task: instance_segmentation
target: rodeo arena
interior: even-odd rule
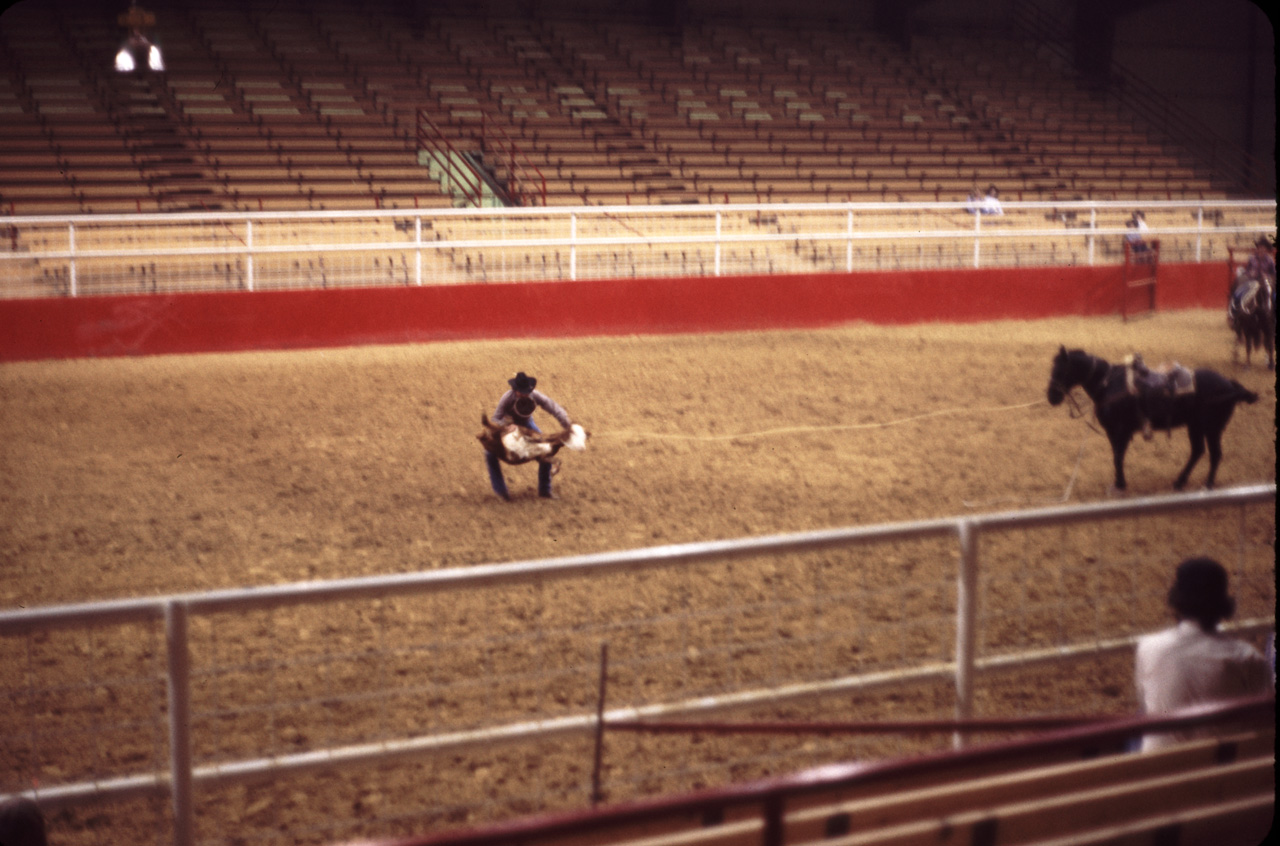
[[[1271,21],[1247,0],[17,0],[0,18],[0,846],[781,846],[1254,846],[1269,839],[1275,808],[1275,62]]]

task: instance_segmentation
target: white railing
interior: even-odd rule
[[[1251,244],[1259,234],[1275,234],[1276,201],[1208,201],[1008,203],[1002,216],[970,215],[962,203],[887,203],[576,207],[568,208],[100,215],[0,217],[0,298],[195,291],[265,290],[654,277],[1117,264],[1123,261],[1124,224],[1135,207],[1142,207],[1165,262],[1226,261],[1229,247]]]
[[[598,724],[596,711],[566,697],[566,690],[595,689],[589,651],[609,636],[624,645],[604,721],[698,715],[921,682],[953,682],[955,716],[971,717],[980,676],[1131,649],[1139,634],[1164,624],[1163,592],[1171,565],[1189,552],[1159,520],[1202,526],[1196,551],[1228,562],[1239,603],[1237,632],[1274,630],[1274,482],[1227,490],[581,555],[554,559],[193,594],[13,610],[0,613],[0,646],[13,671],[0,684],[9,707],[0,720],[0,743],[15,754],[0,772],[0,791],[34,797],[47,808],[167,796],[178,846],[195,843],[196,799],[202,791],[268,778],[394,761],[505,743],[590,734]],[[81,694],[101,706],[102,691],[117,685],[130,692],[108,707],[118,709],[161,680],[168,695],[118,723],[134,733],[159,732],[153,770],[128,775],[119,764],[76,781],[17,790],[41,776],[40,756],[55,757],[59,737],[43,707],[74,716]],[[470,703],[453,722],[440,716],[433,731],[380,730],[358,737],[335,725],[336,745],[275,746],[272,726],[313,724],[306,708],[380,710],[379,696]],[[802,560],[793,573],[811,577],[775,580],[767,599],[673,613],[660,598],[628,620],[652,584],[641,577],[658,569],[684,579],[733,581],[732,565],[753,559],[782,562],[789,556]],[[280,705],[283,689],[349,663],[356,677],[426,673],[421,685],[363,691],[344,681],[322,696]],[[687,680],[692,659],[725,670],[739,648],[775,651],[782,671],[767,677],[740,677],[731,669],[726,683]],[[864,652],[862,670],[850,673],[837,645],[850,638],[888,642],[891,655],[874,660]],[[640,645],[703,622],[728,634],[650,653]],[[1056,597],[1044,597],[1049,580],[1122,579],[1133,586],[1112,596],[1065,586]],[[260,653],[235,661],[224,653],[246,650],[243,636],[218,633],[241,619],[269,629]],[[226,750],[206,736],[239,718],[258,728],[246,747]],[[470,634],[450,633],[449,621],[468,596],[482,596],[482,619],[469,622]],[[909,562],[937,562],[950,554],[959,559],[953,578],[895,572]],[[495,609],[535,601],[528,624],[515,626]],[[77,736],[115,730],[108,709],[73,731]],[[363,611],[346,622],[334,609],[344,603],[377,604],[376,626]],[[655,695],[626,677],[657,674],[676,679]],[[538,713],[506,712],[496,704],[531,694]],[[820,621],[857,604],[857,619],[823,631]],[[1034,617],[1054,618],[1052,637],[1022,632]],[[143,671],[105,668],[136,648]],[[879,580],[862,571],[861,562],[883,560],[894,574]],[[599,609],[607,588],[626,595],[623,611]],[[552,585],[579,585],[581,594],[537,600]],[[927,612],[905,613],[905,596],[928,595]],[[418,610],[397,606],[418,597],[439,597],[442,604]],[[265,622],[262,615],[316,612],[315,618]],[[1065,619],[1085,607],[1088,628],[1071,630]],[[854,547],[875,547],[855,560],[835,557]],[[413,639],[419,612],[426,617],[424,641]],[[493,668],[495,651],[511,662],[504,675]],[[551,606],[567,617],[557,626],[545,617]],[[1011,554],[1004,547],[1014,538],[1024,548]],[[323,636],[319,655],[305,644]],[[1157,576],[1135,577],[1139,563]],[[86,630],[85,641],[59,639]],[[1023,594],[1008,597],[1009,578]],[[1132,519],[1132,535],[1115,525]],[[902,619],[874,623],[884,612]],[[1075,526],[1086,540],[1066,538]],[[253,702],[222,702],[238,694]],[[75,669],[87,660],[87,679]],[[434,720],[424,703],[421,720]],[[276,624],[289,634],[271,637]]]

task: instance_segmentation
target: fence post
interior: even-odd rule
[[[602,778],[604,722],[605,705],[607,686],[608,658],[608,645],[607,641],[601,644],[601,648],[596,719],[595,723],[594,756],[591,802],[593,808],[603,801]]]
[[[981,214],[973,213],[975,237],[974,240],[973,265],[974,269],[980,268],[980,246],[981,240],[980,236],[981,228]]]
[[[246,275],[245,280],[246,290],[250,291],[254,291],[254,259],[252,250],[253,248],[253,229],[252,220],[246,219],[246,237],[245,242],[247,250],[246,255]]]
[[[415,255],[415,271],[416,285],[420,287],[423,283],[422,268],[423,255],[422,254],[422,219],[420,214],[415,215],[415,244],[416,248]]]
[[[1197,228],[1195,254],[1195,260],[1198,264],[1201,260],[1201,249],[1203,237],[1203,206],[1197,207]]]
[[[1090,233],[1087,237],[1087,244],[1088,266],[1092,267],[1095,263],[1094,258],[1095,242],[1095,238],[1093,234],[1097,227],[1096,216],[1097,211],[1096,206],[1090,208],[1090,220],[1089,229]]]
[[[69,258],[69,295],[73,297],[77,296],[77,272],[75,256],[75,224],[72,220],[68,225],[68,247],[71,254]]]
[[[849,209],[846,213],[846,272],[852,273],[854,268],[854,241],[853,237],[854,233],[854,217],[853,210]]]
[[[188,636],[189,610],[187,603],[180,601],[170,601],[165,607],[170,735],[170,784],[175,846],[192,846],[194,842],[194,820],[192,762],[190,723],[190,662]]]
[[[576,281],[577,235],[577,214],[573,212],[570,216],[570,281]]]
[[[975,658],[978,589],[977,578],[977,531],[970,520],[962,520],[957,523],[960,556],[957,583],[957,603],[955,676],[956,696],[955,716],[959,721],[972,718],[973,702],[973,677]],[[965,736],[958,732],[953,735],[953,746],[958,749],[964,746]]]
[[[713,275],[718,278],[721,274],[721,257],[722,215],[722,211],[716,211],[715,216],[715,235],[714,258],[714,264]]]

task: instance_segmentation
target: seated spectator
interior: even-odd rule
[[[976,189],[970,191],[966,199],[966,211],[975,215],[981,213],[982,209],[982,202],[978,194]]]
[[[1218,633],[1218,625],[1234,613],[1235,601],[1228,593],[1228,575],[1218,562],[1204,557],[1185,560],[1178,567],[1167,601],[1177,621],[1174,627],[1140,638],[1135,654],[1135,685],[1141,711],[1150,715],[1170,713],[1186,707],[1267,693],[1275,689],[1267,660],[1256,647]],[[1194,733],[1152,734],[1143,736],[1141,751],[1154,750],[1193,737]]]
[[[1145,214],[1140,210],[1135,210],[1125,225],[1133,231],[1125,235],[1130,247],[1130,253],[1135,256],[1149,252],[1150,248],[1145,239],[1148,227],[1145,221]]]
[[[999,198],[999,191],[993,183],[988,189],[981,206],[981,213],[985,215],[1003,215],[1003,210]]]
[[[21,798],[8,800],[0,804],[0,846],[46,846],[47,843],[44,818],[37,804],[30,799]]]

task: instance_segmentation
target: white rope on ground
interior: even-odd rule
[[[624,438],[711,441],[741,440],[787,434],[810,433],[880,428],[886,428],[920,420],[953,414],[972,413],[995,413],[1028,408],[1043,404],[1044,399],[1031,402],[1007,406],[984,408],[961,408],[945,409],[885,422],[784,427],[753,432],[717,435],[693,435],[681,433],[668,433],[624,431],[594,433],[592,437],[610,436]]]
[[[974,502],[967,500],[962,500],[963,505],[968,508],[981,508],[986,509],[999,505],[1047,505],[1064,504],[1070,500],[1078,475],[1089,436],[1087,434],[1082,440],[1078,451],[1076,461],[1063,494],[1056,498],[1052,497],[1034,498],[1015,496],[998,497],[981,501]]]
[[[680,440],[704,442],[742,440],[788,434],[811,433],[880,428],[886,428],[911,422],[948,415],[967,413],[997,413],[1030,408],[1043,404],[1045,399],[1005,406],[982,408],[960,408],[944,409],[885,422],[870,423],[783,427],[753,432],[717,435],[692,435],[681,433],[669,433],[622,431],[597,433],[593,437],[608,436],[623,438]],[[1081,442],[1074,466],[1063,494],[1059,497],[1030,498],[1017,496],[1000,497],[977,502],[962,500],[966,508],[987,508],[1001,504],[1059,504],[1068,502],[1072,495],[1082,462],[1088,439],[1087,434]],[[1081,408],[1075,398],[1071,396],[1077,412]],[[1083,413],[1077,414],[1073,412],[1072,417],[1082,417]]]

